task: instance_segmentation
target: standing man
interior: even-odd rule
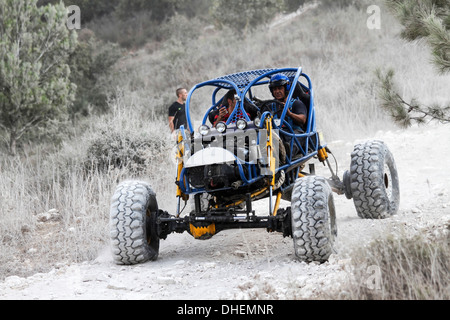
[[[184,125],[185,129],[187,129],[187,121],[185,109],[185,105],[187,98],[188,94],[186,88],[180,88],[176,90],[176,94],[178,98],[177,101],[172,104],[169,109],[169,125],[171,132],[179,129],[181,125]]]

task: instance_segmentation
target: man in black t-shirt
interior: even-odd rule
[[[287,109],[286,117],[285,119],[291,127],[293,131],[293,133],[297,134],[304,133],[306,128],[307,116],[307,108],[302,101],[298,100],[294,100],[291,109]],[[290,88],[290,81],[288,77],[282,74],[275,74],[271,79],[269,85],[270,90],[273,96],[277,101],[284,106],[288,102],[287,100]],[[292,146],[291,155],[293,157],[297,155],[300,151],[298,147],[294,141]],[[282,135],[282,141],[290,145],[292,138],[284,135]]]
[[[179,129],[181,125],[184,125],[185,129],[187,129],[187,121],[185,109],[185,105],[188,95],[187,90],[183,88],[176,89],[176,94],[179,99],[170,106],[168,115],[169,125],[171,132]]]
[[[307,108],[301,100],[295,100],[292,105],[292,108],[287,110],[287,121],[291,126],[295,133],[299,133],[305,129],[307,118]],[[282,104],[284,105],[288,102],[287,100],[289,92],[290,87],[290,83],[289,78],[282,74],[277,74],[271,78],[269,86],[271,92],[274,98]]]

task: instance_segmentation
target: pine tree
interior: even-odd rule
[[[388,7],[404,28],[401,34],[402,38],[411,41],[419,39],[426,39],[427,43],[431,49],[433,57],[433,63],[439,74],[446,74],[450,72],[450,2],[447,0],[385,0]],[[394,70],[390,69],[385,75],[379,70],[377,70],[377,76],[381,84],[380,92],[380,96],[383,102],[382,107],[389,111],[395,121],[403,126],[407,127],[414,123],[423,123],[429,119],[436,120],[445,123],[450,123],[450,103],[446,106],[435,105],[429,106],[422,105],[418,100],[414,99],[410,102],[406,102],[397,92],[394,81]]]
[[[67,64],[67,59],[77,44],[76,33],[69,31],[66,25],[67,17],[67,11],[63,4],[37,7],[36,0],[0,0],[0,128],[4,130],[8,137],[9,150],[11,154],[16,154],[17,143],[30,131],[45,127],[47,123],[67,114],[67,106],[73,99],[76,88],[69,80],[70,70]]]

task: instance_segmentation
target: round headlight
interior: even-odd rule
[[[210,129],[207,125],[202,125],[199,129],[199,133],[203,136],[207,135],[209,133]]]
[[[220,122],[218,123],[217,123],[215,127],[218,132],[220,133],[224,133],[226,131],[227,127],[225,122]]]
[[[247,127],[247,122],[243,119],[239,119],[236,123],[237,128],[240,130],[245,130]]]
[[[258,116],[256,119],[255,117],[254,124],[258,127],[260,127],[261,123],[261,120]]]

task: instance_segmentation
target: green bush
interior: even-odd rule
[[[354,7],[360,10],[365,9],[369,6],[373,4],[377,4],[378,0],[325,0],[321,0],[320,3],[320,7],[327,9],[334,9],[350,7]]]
[[[93,113],[102,113],[108,110],[107,100],[108,96],[112,94],[113,89],[111,83],[108,78],[112,76],[114,66],[121,56],[121,51],[117,45],[112,43],[106,43],[100,40],[88,29],[83,29],[79,34],[79,41],[76,49],[70,57],[69,64],[71,71],[70,80],[77,85],[76,97],[73,105],[69,108],[69,112],[72,119],[79,115],[87,116]]]
[[[87,156],[85,162],[85,167],[90,170],[97,170],[102,172],[106,172],[112,169],[126,169],[132,174],[142,174],[152,165],[156,165],[153,158],[165,158],[168,147],[165,141],[151,135],[144,134],[143,136],[134,132],[126,131],[120,132],[111,130],[109,131],[101,131],[99,135],[92,140],[87,150]]]
[[[282,11],[284,6],[284,0],[255,0],[247,1],[239,0],[214,0],[211,5],[210,12],[215,21],[219,26],[224,25],[231,27],[234,30],[240,35],[262,24],[268,24],[275,14]]]
[[[295,11],[299,9],[299,7],[305,4],[309,0],[284,0],[284,6],[286,11],[289,12]]]

